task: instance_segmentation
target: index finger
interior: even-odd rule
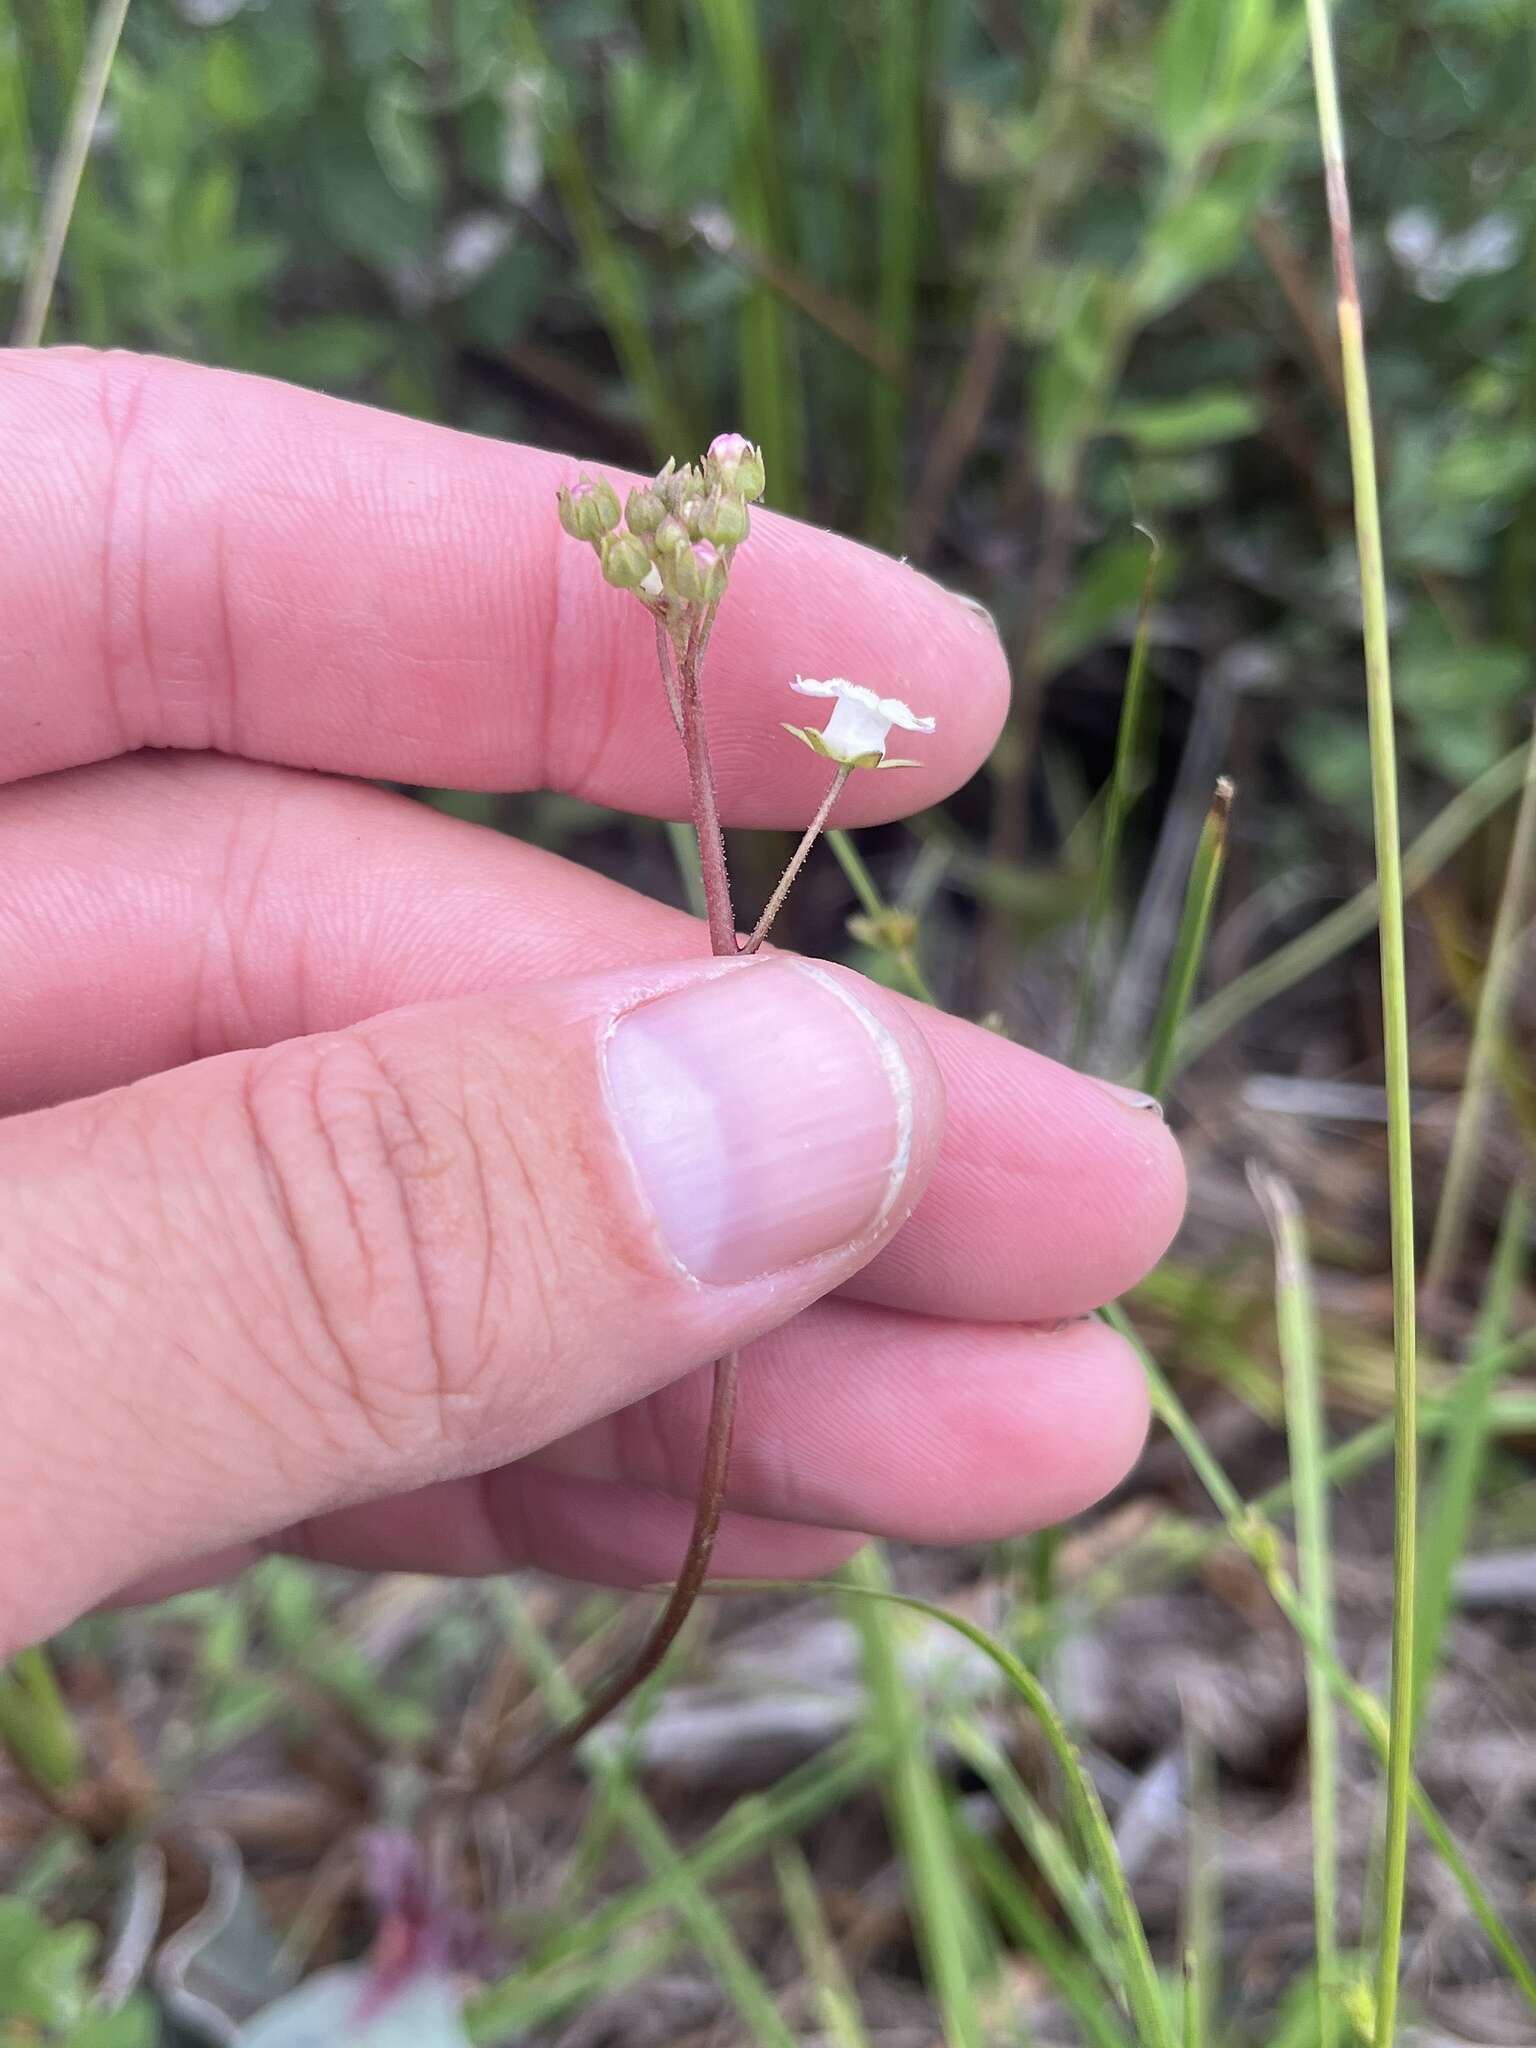
[[[604,584],[588,550],[565,538],[555,520],[555,488],[578,473],[573,458],[477,438],[258,378],[150,358],[68,350],[0,353],[0,618],[0,701],[5,709],[0,781],[41,773],[148,746],[208,750],[374,778],[474,788],[554,788],[617,807],[679,817],[688,812],[687,775],[656,674],[653,632],[637,600]],[[802,822],[826,790],[827,767],[779,729],[805,712],[788,687],[793,674],[849,676],[938,719],[916,769],[854,776],[838,808],[841,823],[872,823],[929,805],[966,780],[988,753],[1006,710],[1005,658],[984,613],[900,564],[835,536],[756,510],[709,653],[706,702],[722,810],[734,824],[785,827]]]

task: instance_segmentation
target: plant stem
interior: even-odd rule
[[[867,916],[875,921],[889,917],[889,907],[847,831],[832,828],[827,834],[828,843]],[[917,1000],[929,1006],[937,1007],[937,1001],[921,970],[912,947],[904,946],[892,951],[891,955],[906,982],[909,993]]]
[[[1396,2030],[1412,1772],[1418,1463],[1412,1144],[1403,893],[1384,559],[1377,493],[1375,447],[1351,226],[1342,127],[1327,0],[1307,0],[1306,10],[1333,251],[1364,622],[1364,644],[1377,872],[1381,889],[1380,941],[1394,1315],[1395,1455],[1394,1607],[1382,1916],[1376,1987],[1375,2048],[1391,2048]]]
[[[706,899],[712,951],[718,956],[733,956],[739,951],[724,846],[704,720],[699,679],[703,647],[708,631],[708,622],[691,630],[678,654],[678,666],[683,740],[688,764],[693,812]]]
[[[1536,881],[1536,746],[1527,751],[1525,777],[1502,891],[1493,929],[1461,1095],[1426,1264],[1423,1292],[1426,1304],[1437,1301],[1453,1278],[1463,1243],[1504,1032],[1521,951],[1520,942]]]
[[[654,1673],[677,1638],[705,1582],[724,1506],[734,1427],[740,1355],[733,1351],[716,1361],[695,1516],[685,1554],[667,1603],[632,1663],[604,1685],[572,1722],[558,1729],[500,1780],[502,1790],[517,1783],[552,1755],[569,1750],[625,1702]],[[658,661],[670,704],[675,696],[688,765],[695,828],[712,951],[717,956],[734,957],[740,952],[701,698],[700,669],[717,608],[713,604],[696,617],[676,640],[657,622]]]
[[[1098,978],[1101,953],[1126,819],[1137,798],[1144,776],[1141,761],[1146,672],[1151,636],[1151,611],[1161,553],[1160,543],[1146,528],[1138,528],[1151,542],[1140,601],[1137,626],[1125,682],[1093,894],[1085,936],[1080,990],[1070,1056],[1072,1064],[1081,1064],[1092,1036],[1099,991]]]
[[[792,886],[822,831],[835,804],[852,771],[847,765],[839,765],[830,787],[785,869],[751,935],[742,950],[749,955],[758,951],[772,926]]]
[[[130,0],[103,0],[96,15],[70,109],[67,127],[49,184],[37,244],[25,277],[11,339],[14,347],[38,347],[44,334],[65,241]]]
[[[1234,784],[1224,775],[1218,781],[1197,844],[1164,989],[1141,1078],[1141,1087],[1160,1099],[1172,1072],[1174,1051],[1206,951],[1211,922],[1224,865]]]

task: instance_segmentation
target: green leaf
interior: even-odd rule
[[[1262,416],[1255,399],[1235,388],[1215,387],[1183,398],[1149,402],[1124,402],[1113,410],[1107,423],[1109,430],[1126,436],[1143,449],[1153,453],[1176,453],[1241,438],[1256,432]]]

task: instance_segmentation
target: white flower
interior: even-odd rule
[[[838,677],[823,681],[796,676],[791,687],[801,694],[837,699],[829,724],[821,731],[786,725],[787,729],[816,752],[846,767],[898,767],[919,765],[911,762],[885,759],[886,738],[893,725],[908,731],[931,733],[936,727],[936,718],[916,716],[900,699],[883,698],[870,688]]]

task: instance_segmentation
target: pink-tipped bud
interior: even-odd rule
[[[561,528],[571,537],[595,543],[618,526],[621,516],[619,501],[612,487],[605,481],[582,477],[574,485],[561,488],[556,495]]]
[[[715,476],[726,491],[749,501],[760,498],[765,486],[765,470],[760,450],[739,433],[717,435],[710,445],[706,459]]]

